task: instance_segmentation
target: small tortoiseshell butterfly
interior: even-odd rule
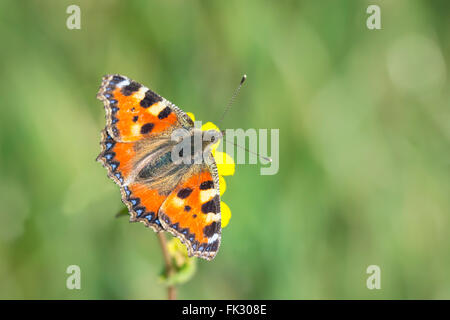
[[[187,129],[190,135],[207,133],[194,127],[193,121],[186,113],[170,102],[144,86],[124,76],[118,75],[107,75],[103,79],[97,98],[103,102],[106,112],[106,128],[102,131],[101,152],[97,159],[108,171],[108,176],[120,186],[123,201],[131,214],[130,221],[143,223],[157,232],[167,231],[179,238],[186,245],[189,256],[194,256],[209,260],[215,257],[219,249],[221,238],[221,220],[219,178],[215,162],[209,148],[218,141],[203,141],[202,150],[208,155],[202,163],[174,163],[170,154],[176,142],[171,139],[171,133],[177,129]]]

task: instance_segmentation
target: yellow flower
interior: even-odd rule
[[[213,150],[213,155],[217,165],[218,169],[219,175],[225,176],[234,175],[235,171],[235,166],[234,159],[226,153],[218,151]]]
[[[223,176],[234,175],[235,171],[235,163],[233,158],[226,153],[222,152],[216,150],[221,141],[219,141],[213,145],[211,150],[214,158],[216,162],[219,176],[220,194],[222,196],[226,189],[226,182]],[[231,217],[231,211],[229,207],[221,200],[221,212],[222,228],[227,226]],[[211,122],[208,122],[201,126],[201,131],[214,130],[220,132],[220,129],[216,125]],[[195,117],[193,113],[187,112],[187,115],[195,122]]]
[[[221,177],[219,174],[219,180],[220,192],[220,196],[222,196],[226,189],[226,182],[222,175]]]
[[[222,201],[221,202],[221,224],[222,228],[225,228],[228,224],[231,217],[231,211],[229,207]]]

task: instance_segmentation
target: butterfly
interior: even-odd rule
[[[217,142],[215,132],[202,131],[194,126],[192,119],[182,110],[161,96],[139,83],[121,75],[116,74],[104,76],[96,98],[103,102],[106,113],[106,126],[101,134],[101,152],[97,158],[108,171],[108,176],[120,187],[122,200],[128,208],[131,222],[141,222],[156,232],[167,231],[179,238],[187,248],[188,255],[210,260],[216,256],[221,242],[221,219],[219,177],[216,164],[210,150],[213,144]],[[172,153],[177,143],[171,136],[176,130],[184,130],[187,134],[187,140],[199,135],[204,138],[208,135],[214,137],[210,139],[202,139],[201,150],[205,161],[175,162]],[[186,155],[193,158],[199,153],[193,149]]]

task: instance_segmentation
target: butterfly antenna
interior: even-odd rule
[[[221,117],[218,122],[219,123],[221,123],[223,120],[227,112],[228,112],[232,105],[241,88],[247,77],[245,73],[242,77],[240,82],[238,86],[234,92],[225,109]]]
[[[224,138],[223,139],[223,141],[228,142],[226,143],[232,144],[237,147],[244,150],[249,153],[255,155],[261,159],[266,160],[264,161],[272,162],[272,160],[270,157],[266,157],[252,151],[247,148],[240,145],[234,142],[229,141]],[[225,130],[223,130],[221,131],[222,137],[226,137],[225,136]]]
[[[238,86],[234,92],[225,109],[221,117],[218,122],[219,123],[223,120],[226,114],[229,110],[231,107],[241,88],[247,77],[245,73],[242,77],[240,82]],[[232,144],[239,148],[244,150],[251,154],[258,156],[259,158],[272,163],[272,159],[268,157],[263,156],[250,150],[247,148],[239,145],[234,142],[229,141],[224,138],[223,139],[224,141],[228,143]],[[221,131],[223,138],[225,135],[225,130]]]

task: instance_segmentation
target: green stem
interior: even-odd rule
[[[157,234],[160,244],[162,250],[163,256],[165,263],[166,274],[169,279],[173,274],[174,270],[169,253],[167,247],[166,238],[163,232],[162,232],[157,233]],[[174,285],[169,285],[168,288],[168,299],[171,300],[175,300],[176,298],[176,289]]]

